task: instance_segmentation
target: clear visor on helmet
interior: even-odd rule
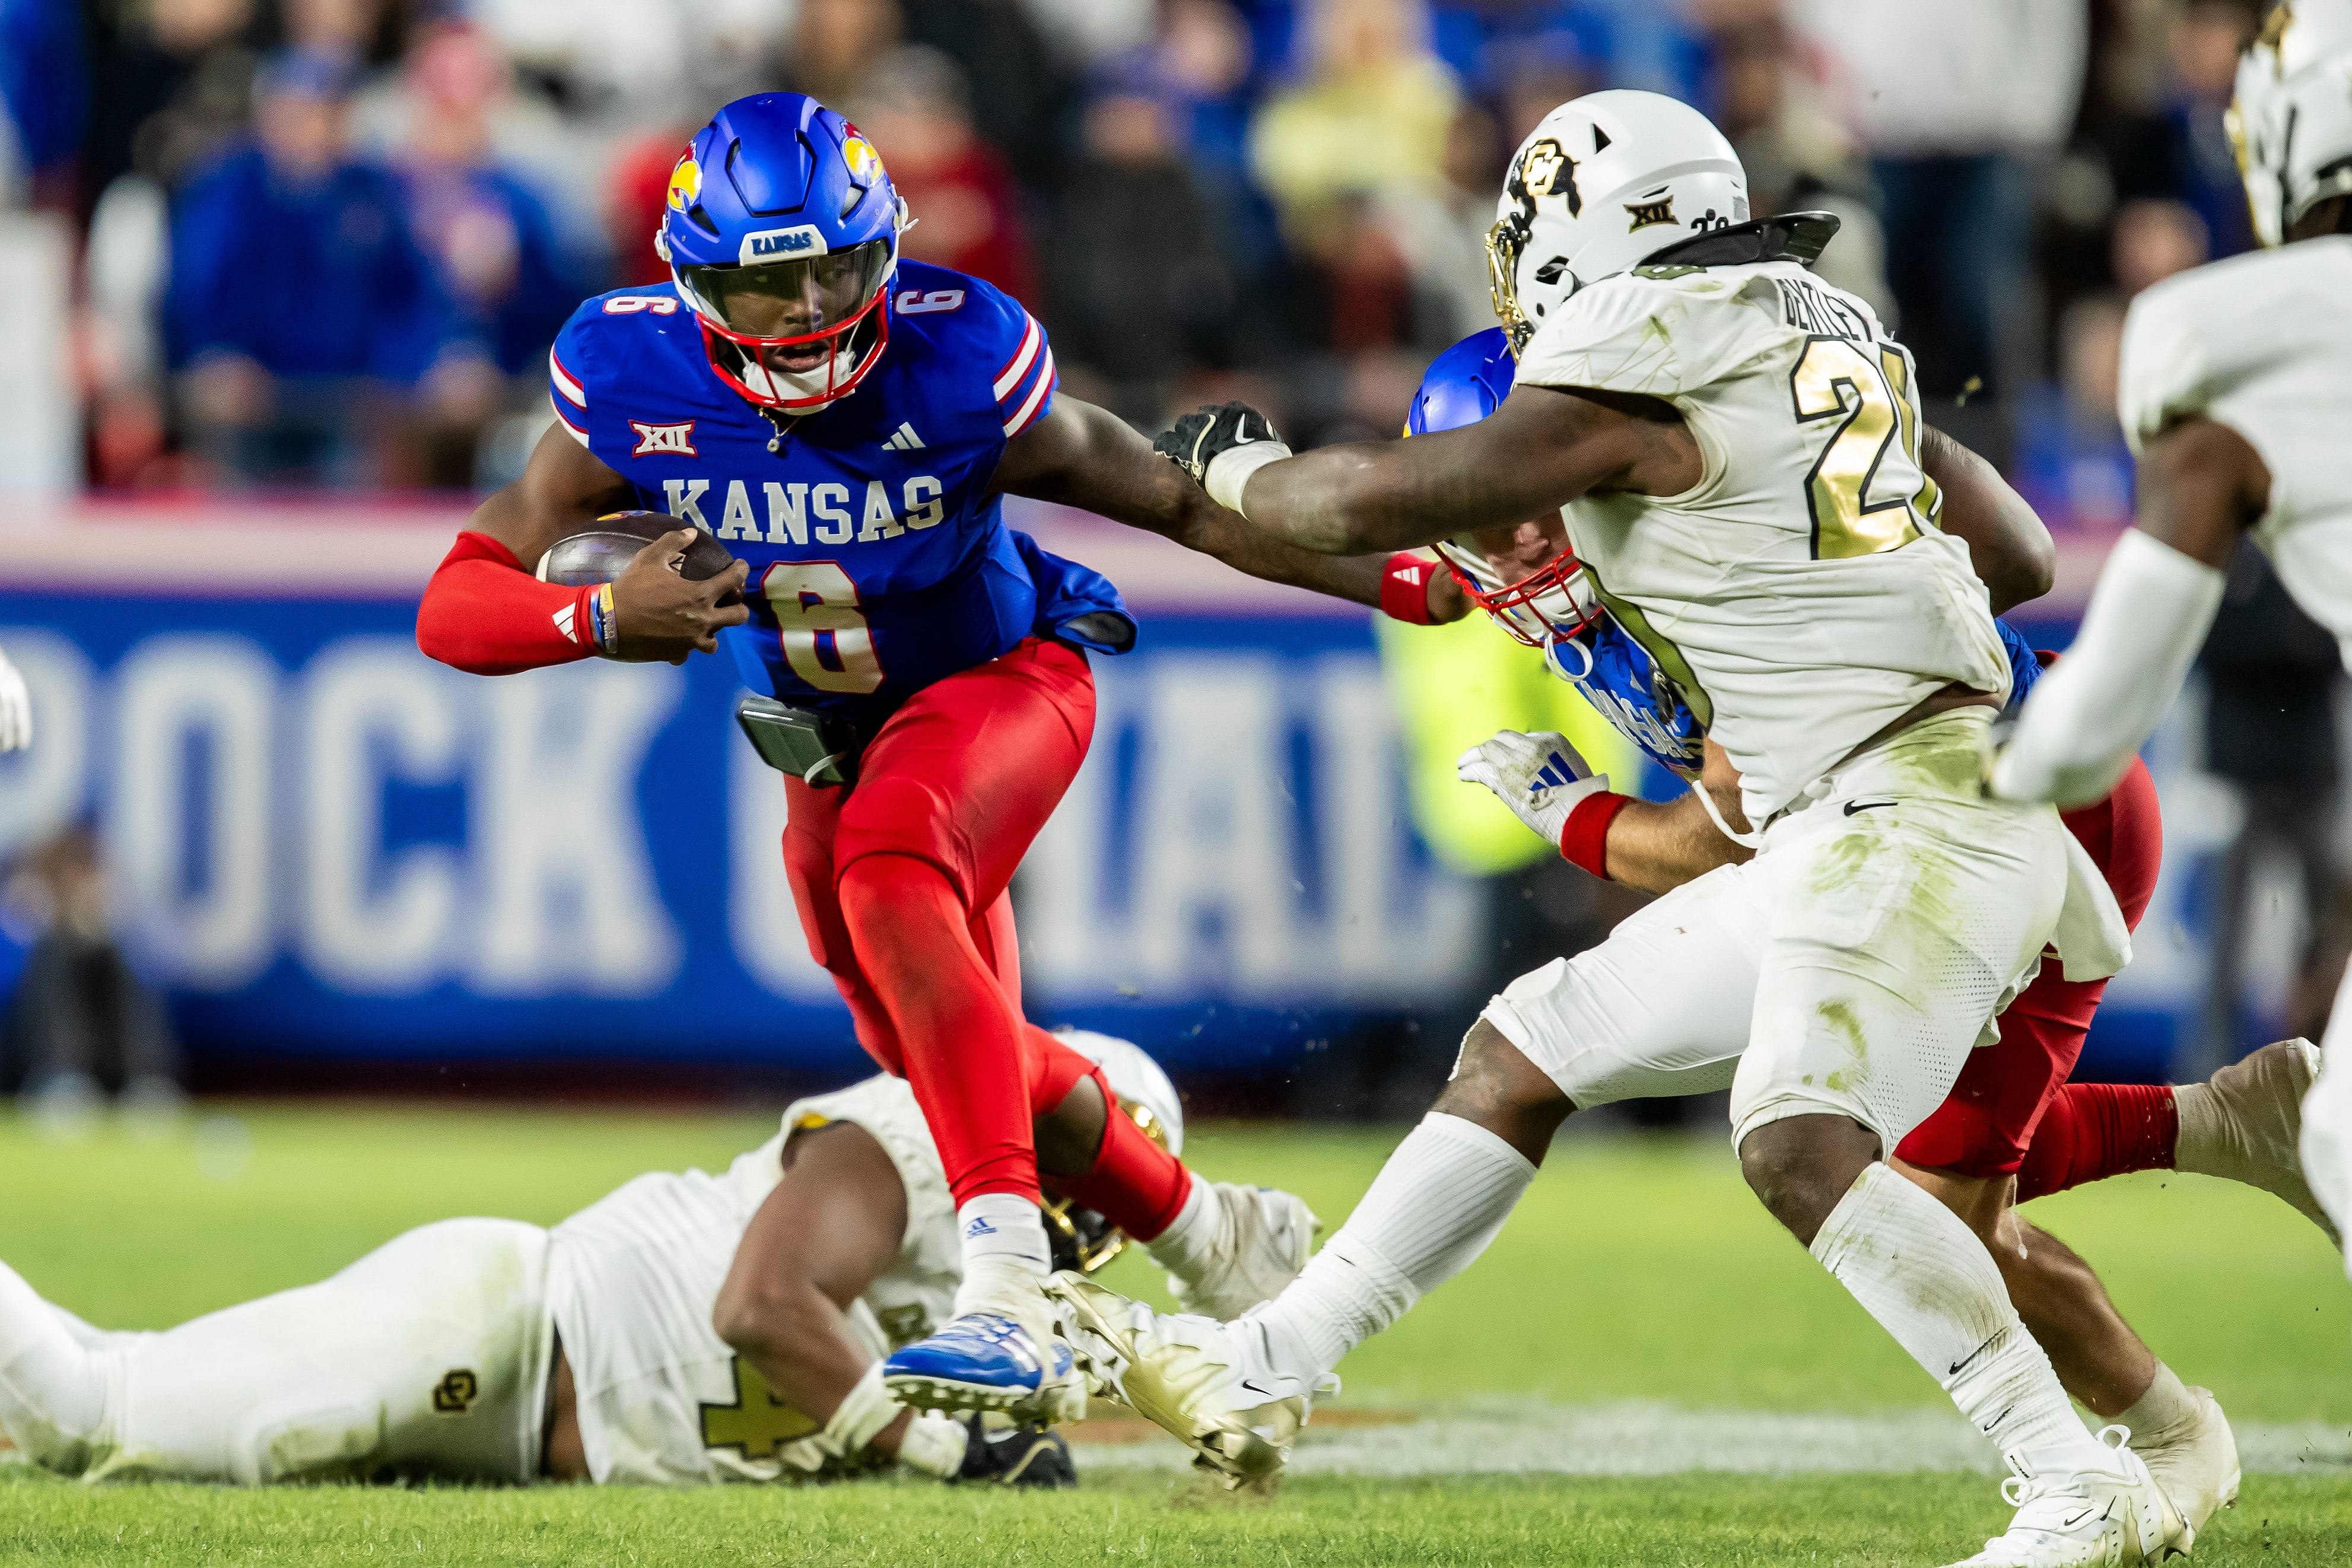
[[[1509,634],[1528,646],[1541,648],[1556,639],[1573,637],[1599,618],[1601,609],[1588,575],[1572,550],[1564,548],[1547,562],[1514,580],[1506,581],[1474,538],[1442,540],[1436,548],[1467,596]]]
[[[837,331],[870,307],[887,278],[895,253],[889,238],[879,238],[822,255],[740,266],[683,266],[676,269],[679,285],[698,312],[729,337],[769,344],[814,339]]]

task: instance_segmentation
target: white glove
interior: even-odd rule
[[[1563,735],[1549,732],[1528,734],[1506,729],[1463,754],[1456,763],[1459,779],[1486,786],[1534,831],[1557,847],[1569,817],[1579,803],[1610,789],[1606,774],[1596,775]]]
[[[29,693],[22,675],[5,655],[0,653],[0,753],[23,749],[30,745],[33,733],[33,717]]]

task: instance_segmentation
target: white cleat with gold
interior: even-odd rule
[[[1228,1321],[1278,1295],[1304,1268],[1321,1222],[1302,1198],[1280,1189],[1218,1183],[1220,1230],[1205,1264],[1194,1270],[1191,1280],[1169,1272],[1169,1291],[1184,1312]]]
[[[2098,1437],[2113,1457],[2098,1469],[2043,1478],[2011,1477],[2002,1482],[2003,1496],[2018,1510],[2006,1531],[1988,1541],[1983,1551],[1948,1568],[2140,1568],[2187,1550],[2187,1525],[2140,1458],[2129,1448],[2127,1429],[2110,1425]]]
[[[2186,1553],[2214,1513],[2235,1503],[2241,1485],[2241,1465],[2233,1434],[2213,1394],[2199,1386],[2188,1391],[2196,1403],[2196,1415],[2164,1432],[2137,1438],[2134,1447],[2165,1493],[2182,1515],[2185,1527],[2179,1549]]]
[[[1337,1380],[1327,1375],[1311,1387],[1274,1370],[1263,1350],[1262,1332],[1251,1323],[1226,1324],[1197,1314],[1163,1314],[1066,1270],[1054,1277],[1047,1290],[1060,1306],[1069,1341],[1095,1387],[1173,1435],[1196,1452],[1196,1465],[1217,1475],[1227,1488],[1269,1485],[1279,1476],[1317,1392],[1337,1391]]]
[[[2265,1046],[2215,1073],[2206,1083],[2180,1085],[2175,1091],[2179,1124],[2174,1164],[2179,1170],[2223,1177],[2270,1191],[2311,1218],[2333,1238],[2336,1233],[2305,1177],[2298,1153],[2303,1102],[2316,1076],[2321,1053],[2308,1040],[2295,1038]]]

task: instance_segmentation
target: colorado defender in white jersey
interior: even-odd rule
[[[2030,511],[1979,460],[1923,427],[1908,357],[1861,303],[1807,273],[1835,225],[1825,214],[1749,222],[1744,174],[1728,143],[1695,110],[1656,95],[1611,90],[1556,109],[1515,155],[1492,239],[1498,313],[1520,357],[1513,389],[1487,419],[1400,443],[1290,455],[1255,412],[1232,404],[1183,419],[1160,444],[1220,501],[1281,539],[1341,554],[1410,548],[1514,525],[1558,507],[1598,593],[1682,693],[1742,781],[1725,827],[1759,851],[1683,888],[1673,923],[1648,923],[1514,983],[1470,1031],[1452,1081],[1334,1239],[1280,1298],[1230,1326],[1154,1313],[1083,1281],[1060,1282],[1081,1354],[1129,1401],[1236,1477],[1278,1467],[1307,1397],[1346,1352],[1474,1260],[1499,1228],[1573,1105],[1658,1088],[1701,1054],[1739,1057],[1731,1086],[1735,1141],[1758,1196],[1979,1425],[2023,1479],[2011,1528],[1969,1563],[1981,1568],[2143,1563],[2183,1544],[2183,1521],[2120,1437],[2092,1438],[2012,1307],[1990,1253],[1961,1219],[1885,1164],[1885,1154],[1946,1095],[1967,1055],[2055,937],[2072,979],[2110,974],[2128,950],[2112,895],[2049,808],[1986,801],[1979,789],[1990,720],[2010,679],[1984,585],[1938,519],[1957,509],[1970,538],[2046,539]],[[1556,841],[1584,788],[1565,758],[1496,757],[1486,781]],[[1645,1023],[1663,997],[1733,1018],[1733,1051]],[[1724,1006],[1722,951],[1753,953],[1748,990]]]
[[[2352,662],[2352,0],[2288,0],[2274,6],[2240,67],[2230,121],[2262,251],[2199,267],[2147,288],[2126,317],[2119,379],[2119,419],[2138,456],[2138,518],[2112,551],[2070,655],[2036,691],[1992,772],[1991,789],[2003,798],[2071,802],[2094,796],[2117,777],[2170,706],[2215,616],[2230,559],[2247,533],[2269,554],[2284,587],[2305,611],[2336,635],[2349,668]],[[2352,988],[2341,988],[2323,1046],[2321,1076],[2304,1111],[2303,1155],[2307,1178],[2342,1232],[2352,1218],[2352,1071],[2330,1065],[2352,1045]]]
[[[778,1134],[715,1176],[698,1171],[644,1175],[551,1229],[503,1219],[450,1219],[407,1232],[323,1282],[230,1308],[163,1333],[104,1333],[45,1301],[0,1264],[0,1434],[36,1464],[89,1479],[143,1475],[252,1484],[320,1479],[578,1479],[676,1486],[769,1480],[898,1463],[947,1479],[1067,1480],[1066,1452],[1034,1431],[990,1437],[946,1414],[904,1410],[882,1388],[881,1357],[949,1318],[961,1268],[954,1209],[926,1122],[904,1080],[880,1077],[790,1106]],[[1194,1294],[1235,1312],[1277,1290],[1305,1259],[1313,1217],[1289,1194],[1227,1186],[1228,1235],[1201,1256],[1172,1259]],[[1091,1077],[1038,1132],[1047,1165],[1099,1139],[1105,1114],[1128,1113],[1181,1150],[1181,1108],[1164,1073],[1129,1042],[1076,1032],[1066,1042],[1100,1064],[1119,1106],[1110,1111]],[[1106,1261],[1119,1241],[1097,1216],[1063,1207],[1056,1214],[1079,1264]]]

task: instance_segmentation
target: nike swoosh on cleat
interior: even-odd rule
[[[1272,1397],[1271,1389],[1261,1386],[1253,1380],[1243,1379],[1240,1385],[1246,1391],[1263,1397]]]

